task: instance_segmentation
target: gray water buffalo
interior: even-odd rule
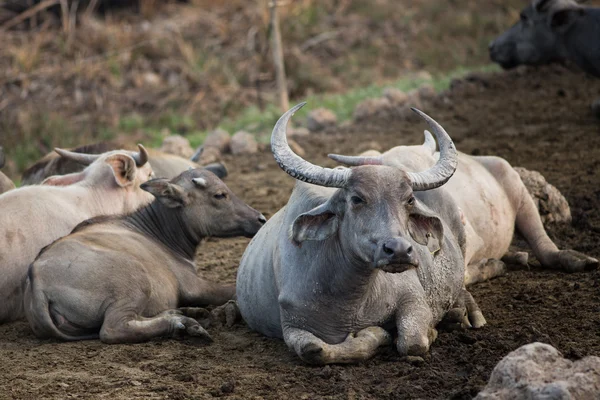
[[[0,323],[21,318],[23,314],[22,304],[23,284],[28,268],[43,247],[48,245],[57,239],[70,233],[73,228],[84,220],[101,215],[121,214],[133,211],[152,200],[152,196],[138,186],[147,181],[152,174],[145,149],[140,145],[140,152],[116,151],[95,155],[72,153],[57,148],[61,155],[90,165],[81,172],[47,178],[42,185],[29,186],[15,189],[0,195]]]
[[[97,338],[106,343],[138,342],[161,336],[177,336],[186,332],[190,335],[208,337],[207,333],[196,320],[176,310],[179,307],[194,307],[223,304],[234,297],[235,287],[210,283],[197,275],[193,260],[200,241],[207,236],[225,237],[240,236],[252,237],[266,222],[264,216],[240,200],[211,172],[201,169],[185,171],[173,180],[155,179],[143,184],[142,188],[157,197],[151,204],[127,216],[85,221],[69,235],[57,241],[42,251],[29,270],[25,294],[25,307],[27,319],[38,337],[53,337],[65,340],[79,340]]]
[[[9,178],[1,172],[0,173],[0,194],[1,194],[15,188],[15,186],[11,179]],[[0,168],[4,167],[5,161],[5,156],[3,150],[3,149],[0,145]]]
[[[536,65],[547,64],[555,61],[568,60],[572,61],[585,71],[600,78],[600,8],[584,7],[572,0],[535,0],[521,11],[520,21],[489,44],[489,51],[492,60],[507,69],[521,65]]]
[[[465,274],[474,282],[499,267],[487,258],[500,257],[508,250],[515,224],[528,240],[544,266],[580,270],[596,265],[597,261],[574,251],[559,251],[546,235],[534,204],[516,173],[505,160],[493,157],[468,157],[457,152],[448,134],[431,118],[416,110],[430,125],[439,143],[440,153],[435,156],[435,140],[427,133],[424,145],[397,147],[384,154],[367,157],[330,156],[356,167],[329,169],[310,164],[292,152],[285,138],[286,124],[299,105],[283,115],[273,130],[272,147],[275,158],[283,170],[298,180],[287,205],[275,214],[251,242],[241,261],[237,278],[237,299],[242,316],[251,328],[268,336],[281,338],[306,362],[319,364],[357,362],[371,357],[379,346],[391,343],[390,330],[397,329],[396,348],[401,355],[419,355],[427,352],[436,335],[435,325],[450,311],[468,326],[481,327],[487,322],[469,292],[465,288]]]
[[[57,175],[63,175],[81,171],[84,167],[79,163],[72,159],[61,157],[54,152],[46,155],[23,173],[21,181],[21,185],[30,185],[39,184],[45,179],[50,176]],[[156,177],[161,178],[173,178],[189,168],[197,168],[201,166],[195,162],[175,155],[162,152],[158,150],[150,149],[147,151],[149,156],[149,160]],[[69,150],[76,153],[101,154],[110,151],[121,149],[127,149],[130,147],[121,143],[113,142],[101,142],[88,145],[80,146]],[[220,163],[215,163],[203,166],[222,179],[227,176],[228,172],[224,165]]]

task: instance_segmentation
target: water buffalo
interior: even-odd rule
[[[223,286],[208,282],[197,275],[193,262],[197,247],[202,239],[207,236],[228,237],[242,235],[251,238],[267,221],[260,213],[241,201],[211,172],[201,169],[185,171],[173,180],[155,179],[144,183],[141,187],[156,197],[151,204],[127,216],[107,218],[84,222],[70,234],[44,249],[29,269],[24,301],[27,318],[36,335],[40,337],[53,337],[65,340],[79,340],[97,338],[106,343],[138,342],[161,336],[176,336],[186,332],[191,336],[209,336],[196,320],[174,309],[180,307],[218,305],[230,300],[235,294],[235,286]]]
[[[435,155],[435,141],[428,132],[424,145],[397,147],[384,154],[367,157],[330,156],[356,167],[329,169],[313,165],[291,152],[285,138],[285,127],[297,106],[282,116],[273,130],[272,151],[281,168],[299,181],[285,207],[275,214],[251,242],[241,260],[237,280],[237,299],[242,316],[251,328],[269,336],[282,338],[305,361],[318,364],[356,362],[372,356],[378,347],[390,342],[389,328],[397,328],[396,348],[401,355],[418,355],[427,352],[436,335],[435,326],[449,312],[455,312],[467,326],[480,327],[487,322],[465,286],[465,273],[472,282],[499,268],[491,257],[501,257],[508,249],[515,224],[529,241],[543,265],[579,270],[598,264],[596,260],[573,251],[559,251],[546,235],[534,204],[516,173],[505,160],[493,157],[473,157],[470,161],[457,152],[450,138],[441,126],[424,114],[416,110],[430,125],[439,143],[441,153]]]
[[[28,268],[42,248],[70,232],[77,225],[87,219],[101,215],[121,214],[135,210],[140,206],[148,203],[153,198],[150,194],[140,189],[139,185],[147,181],[152,174],[145,149],[140,145],[140,152],[115,151],[97,155],[74,153],[57,149],[61,155],[90,165],[81,172],[47,178],[42,185],[22,187],[0,195],[0,323],[20,318],[23,314],[22,303],[22,287]]]
[[[572,0],[535,0],[521,11],[520,21],[489,44],[490,58],[504,68],[510,68],[520,65],[540,65],[562,60],[570,60],[576,64],[585,71],[600,78],[600,19],[600,8],[584,7]]]
[[[84,167],[79,163],[71,159],[58,156],[54,151],[46,155],[23,173],[21,181],[22,185],[30,185],[39,184],[49,176],[66,174],[81,171]],[[196,168],[200,166],[195,162],[172,154],[166,153],[156,150],[148,149],[149,160],[156,177],[163,178],[173,178],[189,168]],[[76,153],[99,154],[119,149],[126,149],[130,146],[115,142],[101,142],[77,147],[69,150]],[[222,179],[227,176],[227,170],[223,164],[217,163],[206,165],[205,167]]]
[[[1,194],[15,188],[15,186],[12,180],[5,175],[1,172],[0,173],[0,194]],[[4,167],[5,161],[5,156],[3,150],[3,149],[0,145],[0,168]]]

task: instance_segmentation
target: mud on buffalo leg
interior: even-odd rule
[[[467,265],[465,272],[465,285],[469,285],[474,283],[486,281],[495,277],[504,275],[506,271],[506,265],[502,261],[495,259],[483,259],[478,262]]]
[[[521,204],[517,212],[516,225],[519,231],[531,247],[536,257],[544,268],[560,269],[570,272],[578,272],[592,269],[598,267],[598,260],[573,250],[559,250],[548,236],[544,228],[538,211],[532,199],[527,192],[525,187],[521,182]]]
[[[410,293],[410,298],[400,303],[396,313],[396,324],[398,335],[396,342],[396,346],[398,353],[402,356],[408,355],[415,356],[420,356],[427,353],[431,344],[437,339],[437,332],[433,327],[433,316],[423,294],[423,298],[417,293]]]
[[[283,333],[284,339],[289,348],[294,350],[302,360],[308,363],[313,364],[321,365],[333,363],[354,363],[366,360],[375,355],[379,347],[391,344],[392,339],[389,333],[381,327],[373,326],[363,329],[355,334],[348,335],[344,342],[337,344],[328,344],[311,333],[302,329],[294,328],[284,328]]]
[[[479,307],[470,293],[466,288],[463,288],[461,294],[451,309],[446,314],[443,320],[440,324],[443,326],[450,326],[455,324],[459,324],[465,328],[473,328],[477,329],[482,327],[487,323]]]
[[[134,311],[129,310],[125,311],[122,307],[112,305],[106,312],[104,322],[100,331],[100,340],[105,343],[133,343],[146,341],[153,338],[160,337],[180,337],[186,334],[212,341],[209,334],[195,319],[184,316],[177,310],[168,310],[161,313],[154,317],[146,318],[139,315]]]

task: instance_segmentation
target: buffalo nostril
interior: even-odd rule
[[[410,255],[411,254],[413,249],[412,246],[413,245],[409,245],[406,250],[407,251],[405,251],[407,255]]]
[[[262,214],[258,217],[258,221],[263,224],[267,222],[267,220]]]
[[[394,254],[394,250],[385,245],[384,243],[383,248],[384,253],[389,254],[387,255],[392,255]]]

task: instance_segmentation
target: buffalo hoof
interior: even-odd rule
[[[222,305],[217,307],[211,311],[211,319],[218,321],[227,328],[231,328],[237,321],[241,320],[241,314],[239,309],[235,300],[231,300],[226,303]]]
[[[206,329],[210,326],[211,320],[211,313],[204,308],[196,307],[182,307],[178,309],[184,316],[194,319],[199,322],[202,327]]]
[[[195,339],[199,339],[203,342],[212,342],[213,340],[207,331],[201,326],[199,322],[192,318],[188,317],[182,315],[172,314],[174,330],[173,329],[172,337],[176,339],[182,339],[187,335]]]
[[[308,342],[301,347],[298,353],[299,357],[304,361],[310,364],[321,365],[325,364],[324,355],[324,348],[320,345],[316,343],[312,342]]]
[[[404,338],[398,337],[396,345],[398,352],[401,356],[423,356],[427,354],[429,350],[431,343],[433,343],[437,337],[437,330],[430,327],[427,336],[421,335],[416,335],[411,338]]]
[[[580,272],[593,270],[597,268],[599,264],[598,260],[573,250],[561,250],[558,254],[558,260],[562,269],[568,272]]]

